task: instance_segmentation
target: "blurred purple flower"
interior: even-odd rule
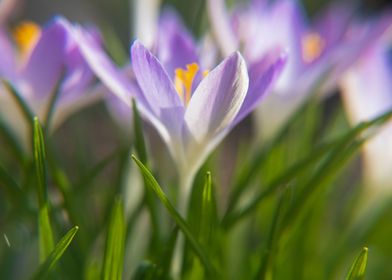
[[[3,58],[0,62],[0,78],[8,81],[13,85],[24,100],[42,122],[48,110],[48,106],[55,90],[56,84],[61,83],[53,117],[53,128],[57,126],[72,112],[98,99],[100,95],[101,89],[92,87],[95,83],[94,75],[84,60],[72,35],[72,25],[63,18],[57,17],[42,28],[31,22],[24,22],[14,30],[13,41],[4,30],[0,30],[0,49]],[[16,115],[18,110],[14,101],[3,87],[0,93],[0,109],[4,118],[14,123],[13,127],[22,134],[24,129],[21,125],[21,116]],[[91,30],[95,40],[99,40],[98,34]]]
[[[384,40],[389,38],[383,38],[383,40],[378,40],[377,44],[361,57],[361,59],[349,69],[342,80],[342,94],[344,103],[350,122],[355,125],[362,121],[368,121],[388,111],[392,110],[392,66],[390,40]],[[384,127],[363,146],[364,158],[364,166],[363,170],[367,185],[372,189],[372,194],[377,193],[383,195],[390,192],[392,186],[391,181],[392,177],[390,169],[392,165],[392,123],[387,123]]]
[[[388,16],[365,24],[359,30],[353,30],[352,8],[343,4],[335,4],[324,10],[312,25],[308,24],[302,8],[296,0],[279,0],[272,3],[265,0],[256,0],[250,1],[249,5],[237,7],[230,18],[225,11],[224,0],[208,0],[209,16],[211,20],[213,33],[223,54],[238,48],[241,49],[247,62],[251,65],[267,50],[273,47],[278,47],[288,52],[288,62],[274,89],[274,93],[267,96],[265,100],[258,111],[261,132],[264,137],[271,137],[284,124],[298,107],[313,93],[323,94],[335,87],[340,76],[386,29],[391,24]]]

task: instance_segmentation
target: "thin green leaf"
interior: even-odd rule
[[[311,151],[309,155],[295,163],[279,176],[270,183],[266,188],[266,190],[255,196],[255,198],[247,205],[241,209],[236,211],[233,208],[229,209],[222,221],[222,225],[226,228],[230,227],[240,220],[248,215],[256,209],[263,199],[275,192],[278,188],[280,186],[287,183],[310,166],[314,165],[316,161],[335,150],[335,156],[338,156],[340,152],[335,149],[345,149],[349,144],[351,142],[368,129],[376,126],[381,125],[391,118],[392,114],[392,111],[389,111],[372,120],[360,123],[343,135],[334,140],[319,147]],[[323,169],[331,168],[324,165]],[[357,148],[359,147],[357,142]]]
[[[185,220],[181,216],[176,210],[165,194],[162,190],[158,183],[151,173],[140,160],[139,160],[132,154],[132,158],[140,169],[146,181],[148,187],[151,188],[168,211],[170,215],[183,233],[188,241],[191,247],[202,263],[206,270],[209,274],[213,274],[215,271],[214,267],[208,258],[205,252],[197,240],[191,232],[189,227]]]
[[[356,258],[353,263],[350,269],[346,278],[344,279],[349,280],[360,280],[364,279],[366,269],[368,254],[368,248],[364,247],[360,253]]]
[[[61,75],[56,84],[54,89],[50,100],[48,106],[45,118],[45,123],[44,121],[45,126],[45,130],[49,130],[54,112],[55,111],[56,103],[58,99],[60,91],[61,86],[64,78],[64,70],[63,70]]]
[[[117,199],[113,207],[109,225],[106,243],[102,276],[102,279],[109,280],[118,280],[122,279],[123,263],[124,256],[125,238],[126,227],[125,226],[124,213],[123,204],[121,200]]]
[[[157,266],[149,261],[143,261],[137,268],[134,276],[133,277],[134,280],[150,280],[157,279],[157,275],[158,271],[157,270]]]
[[[25,118],[28,122],[28,123],[33,124],[34,115],[32,111],[26,102],[23,100],[22,95],[20,95],[16,88],[8,81],[4,80],[2,80],[2,82],[7,90],[18,104]]]
[[[202,204],[200,226],[200,230],[199,239],[202,244],[207,245],[209,244],[214,228],[216,215],[216,211],[214,201],[212,184],[211,177],[211,173],[207,171],[205,178],[205,182],[203,190],[202,199]]]
[[[276,147],[284,140],[286,135],[293,123],[297,121],[304,112],[306,112],[305,108],[310,105],[307,103],[305,103],[295,112],[290,121],[285,124],[278,132],[275,136],[259,149],[254,152],[250,161],[250,163],[244,163],[241,168],[240,173],[234,183],[233,187],[233,191],[230,195],[228,206],[228,211],[232,211],[237,204],[242,194],[249,188],[250,184],[257,176],[256,176],[260,169],[262,165],[268,156],[271,150],[272,150]]]
[[[134,124],[134,139],[136,152],[141,161],[144,165],[148,166],[148,159],[145,142],[142,126],[142,122],[137,105],[135,99],[132,99],[133,120]],[[153,231],[152,244],[154,248],[159,243],[161,232],[159,220],[157,213],[157,209],[152,192],[149,188],[145,188],[145,195],[144,199],[147,205],[152,223]],[[144,179],[144,186],[146,183]]]
[[[272,256],[275,250],[276,244],[280,237],[280,232],[282,220],[283,217],[288,208],[287,206],[289,199],[289,190],[290,189],[286,188],[279,198],[271,224],[269,232],[266,239],[266,243],[262,252],[260,265],[258,269],[256,279],[265,279],[269,267],[273,258]]]
[[[145,164],[147,163],[147,155],[144,137],[142,127],[140,115],[137,106],[136,102],[133,98],[132,100],[133,118],[134,123],[135,139],[135,146],[137,154],[141,161]]]
[[[55,248],[54,249],[46,259],[44,263],[40,266],[38,270],[34,275],[32,279],[37,280],[46,279],[51,271],[52,271],[72,241],[75,235],[78,230],[78,226],[76,226],[69,230],[63,238],[57,243]]]
[[[46,169],[46,158],[44,138],[41,126],[37,117],[34,117],[34,133],[33,137],[34,147],[34,154],[35,166],[37,179],[38,191],[37,189],[39,205],[41,207],[45,205],[47,200],[47,184],[46,180],[47,176]]]
[[[49,213],[49,208],[47,198],[47,185],[46,162],[45,147],[44,138],[43,134],[42,129],[37,118],[35,116],[34,121],[34,131],[33,135],[34,151],[34,159],[36,172],[37,182],[37,192],[39,207],[39,217],[38,221],[39,231],[39,243],[40,261],[43,262],[53,249],[54,245],[52,229],[50,224]]]

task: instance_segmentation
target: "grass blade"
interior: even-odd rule
[[[28,105],[23,99],[22,97],[18,92],[16,88],[9,82],[5,80],[2,80],[2,82],[7,90],[12,96],[15,100],[19,106],[26,120],[31,124],[33,123],[34,115],[32,111]]]
[[[191,247],[209,274],[213,274],[215,271],[213,266],[200,244],[191,232],[189,227],[185,220],[181,216],[176,210],[165,194],[162,190],[158,183],[151,173],[140,160],[139,160],[132,154],[132,158],[138,166],[146,181],[147,185],[157,196],[161,202],[165,207],[181,231],[183,232]]]
[[[368,254],[368,248],[364,247],[360,253],[354,261],[352,265],[346,278],[344,279],[349,280],[360,280],[364,279],[366,269]]]
[[[211,178],[211,173],[207,171],[205,178],[205,184],[203,189],[202,200],[202,204],[201,215],[199,241],[204,245],[208,245],[211,240],[211,237],[213,233],[216,220],[216,213],[214,197]]]
[[[134,139],[136,152],[141,161],[144,165],[148,166],[148,159],[144,136],[142,126],[142,121],[135,99],[132,99],[133,120],[134,124]],[[147,205],[152,223],[153,231],[152,245],[155,247],[160,241],[161,237],[161,229],[157,211],[156,202],[153,196],[153,194],[149,188],[145,188],[145,197],[144,199]],[[146,185],[145,179],[143,184]]]
[[[228,211],[222,221],[222,225],[226,228],[231,226],[254,211],[265,197],[273,193],[283,184],[287,183],[310,166],[316,161],[324,157],[330,153],[334,153],[335,157],[339,157],[339,153],[344,150],[347,146],[366,130],[375,126],[381,125],[391,118],[392,114],[392,111],[389,111],[372,120],[363,122],[353,128],[343,135],[334,140],[319,147],[310,152],[310,154],[290,167],[267,186],[265,191],[256,196],[252,201],[241,209],[236,211],[232,208],[229,208]],[[360,147],[358,143],[363,141],[359,141],[355,146],[357,146],[354,150]],[[322,169],[327,169],[330,167],[326,166]]]
[[[113,207],[107,236],[102,276],[102,279],[109,280],[118,280],[122,279],[123,263],[124,256],[125,238],[126,227],[125,226],[124,213],[123,204],[121,200],[117,199]]]
[[[57,101],[60,93],[60,88],[61,88],[64,77],[64,68],[63,70],[60,77],[57,82],[54,89],[50,100],[48,106],[45,118],[45,123],[44,121],[45,126],[45,130],[48,131],[50,127],[53,115],[55,110],[56,104]]]
[[[78,226],[76,226],[69,230],[66,234],[56,245],[56,246],[49,255],[46,259],[44,263],[40,266],[38,270],[34,275],[32,279],[37,280],[45,279],[54,268],[57,263],[64,253],[72,241],[74,237],[78,230]]]
[[[39,216],[38,220],[39,232],[39,243],[40,261],[43,262],[53,249],[54,245],[52,229],[50,224],[49,213],[49,208],[47,198],[47,184],[46,161],[45,147],[44,138],[41,126],[37,118],[35,116],[34,121],[34,131],[33,135],[34,151],[34,159],[36,172],[37,182],[37,192],[39,207]]]
[[[135,141],[135,146],[137,154],[140,159],[140,161],[144,163],[145,165],[147,162],[147,155],[144,137],[143,134],[141,120],[139,112],[137,106],[136,102],[133,98],[132,100],[133,120],[134,121]]]

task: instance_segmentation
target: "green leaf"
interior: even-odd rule
[[[134,276],[133,277],[134,280],[150,280],[157,279],[157,266],[149,261],[143,261],[137,268]]]
[[[50,100],[48,106],[45,118],[45,122],[44,122],[46,131],[47,130],[49,130],[54,112],[55,111],[56,103],[58,99],[60,91],[60,88],[62,84],[64,77],[64,68],[63,70],[60,77],[57,82],[54,89]]]
[[[54,268],[61,257],[72,241],[75,235],[78,230],[78,226],[76,226],[69,230],[66,234],[56,245],[56,246],[53,251],[51,251],[50,255],[46,258],[44,263],[40,265],[39,269],[37,271],[34,275],[32,279],[37,280],[46,279],[49,274]]]
[[[141,161],[145,164],[147,163],[147,155],[144,137],[143,135],[142,124],[140,116],[135,99],[132,99],[133,119],[134,123],[135,139],[135,146],[137,154]]]
[[[23,100],[22,95],[20,95],[15,87],[9,82],[5,80],[2,80],[2,82],[7,90],[18,104],[26,120],[31,124],[33,123],[34,115],[32,111],[26,102]]]
[[[34,156],[36,173],[38,189],[37,191],[38,195],[39,206],[41,207],[45,205],[47,201],[47,184],[46,180],[47,176],[46,169],[46,158],[44,138],[41,126],[37,117],[34,117],[34,133],[33,137],[34,141],[33,140],[34,146]]]
[[[316,189],[311,187],[314,182],[319,182],[318,180],[323,177],[321,172],[326,172],[333,173],[337,166],[333,166],[334,161],[342,161],[343,157],[348,157],[357,150],[363,141],[364,140],[355,141],[356,138],[370,128],[381,125],[391,118],[392,114],[392,111],[389,111],[372,120],[363,122],[359,124],[344,134],[336,139],[324,144],[313,150],[306,156],[295,163],[270,183],[267,186],[264,191],[257,195],[245,206],[239,210],[229,209],[222,221],[222,225],[226,228],[231,226],[254,211],[258,206],[262,200],[276,191],[278,187],[289,182],[305,170],[315,164],[317,160],[324,158],[329,156],[329,160],[324,161],[324,166],[319,168],[319,174],[308,183],[309,189]],[[346,148],[354,141],[354,143],[351,149]],[[330,156],[332,152],[335,156]],[[343,153],[344,149],[347,151]],[[352,152],[346,152],[349,150]]]
[[[53,249],[54,245],[52,229],[50,224],[49,213],[49,208],[47,198],[47,185],[46,162],[45,147],[44,138],[43,134],[42,129],[37,118],[35,116],[34,121],[34,132],[33,136],[34,150],[34,159],[36,172],[37,182],[37,192],[39,207],[39,216],[38,220],[39,232],[39,243],[40,261],[43,262]]]
[[[350,269],[346,278],[344,279],[349,280],[360,280],[364,279],[366,269],[368,254],[368,248],[364,247],[360,253],[356,258],[353,263]]]
[[[230,195],[228,206],[228,211],[232,211],[235,207],[240,199],[242,194],[250,187],[252,180],[255,180],[256,176],[266,159],[269,155],[271,150],[272,150],[282,143],[289,130],[293,123],[297,121],[301,117],[303,113],[307,111],[306,108],[311,102],[310,100],[309,103],[305,103],[297,110],[289,121],[279,130],[275,136],[264,145],[251,154],[252,156],[249,163],[245,162],[241,167],[239,175],[236,179],[232,188],[234,191]]]
[[[145,142],[144,136],[142,128],[142,122],[137,105],[135,99],[132,99],[133,120],[134,124],[134,139],[136,152],[141,161],[144,165],[148,166],[148,159]],[[150,190],[147,187],[145,190],[145,198],[144,198],[148,208],[152,224],[153,229],[153,233],[152,242],[153,246],[158,244],[161,237],[161,230],[155,200]],[[144,186],[146,183],[144,180]]]
[[[208,245],[211,240],[211,236],[214,230],[214,225],[216,225],[216,213],[214,197],[211,178],[211,173],[207,171],[205,178],[205,182],[203,190],[202,199],[202,204],[200,224],[200,231],[199,238],[200,242],[204,245]]]
[[[146,181],[147,185],[157,196],[161,202],[165,207],[173,219],[185,236],[188,241],[190,246],[202,263],[206,270],[209,274],[213,274],[215,271],[214,267],[208,258],[205,252],[193,234],[192,234],[188,225],[186,222],[176,210],[165,194],[162,190],[158,183],[151,173],[142,162],[133,155],[132,154],[132,158],[140,169]]]
[[[266,275],[268,270],[268,268],[273,260],[273,255],[275,251],[276,245],[280,237],[281,225],[284,215],[288,208],[287,205],[289,201],[290,197],[288,188],[286,188],[280,196],[278,201],[268,234],[266,238],[266,242],[261,257],[261,261],[255,279],[266,279]]]
[[[109,225],[106,243],[102,276],[102,279],[109,280],[118,280],[122,279],[123,263],[124,256],[125,238],[126,227],[125,226],[124,213],[123,204],[120,199],[116,199],[115,203],[113,207]]]

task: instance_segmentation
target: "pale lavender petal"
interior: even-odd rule
[[[197,88],[190,101],[187,109],[185,115],[186,128],[190,138],[198,143],[202,143],[217,136],[223,131],[227,130],[230,126],[235,118],[245,98],[246,93],[248,89],[249,81],[245,62],[240,54],[237,52],[226,59],[206,76],[201,82]]]
[[[161,0],[135,0],[130,3],[133,3],[133,24],[135,37],[139,40],[146,46],[149,48],[153,47],[156,40],[158,25],[158,19],[160,4]]]
[[[230,25],[229,15],[226,10],[225,1],[223,0],[207,0],[207,10],[208,14],[211,24],[212,31],[224,56],[227,56],[237,50],[238,46],[238,42],[232,29]]]
[[[350,119],[355,124],[361,121],[369,120],[387,111],[392,109],[392,83],[391,79],[392,73],[392,68],[389,51],[386,43],[381,42],[363,56],[344,76],[342,83],[342,91],[344,103]]]
[[[316,81],[328,71],[328,76],[323,82],[321,91],[326,92],[335,87],[342,74],[365,53],[373,48],[383,37],[388,35],[388,31],[392,26],[392,18],[391,14],[387,13],[378,18],[359,23],[352,23],[345,36],[339,43],[332,47],[327,56],[323,57],[323,60],[309,66],[305,71]]]
[[[136,41],[131,48],[131,60],[134,73],[137,81],[143,93],[145,99],[154,115],[167,127],[169,131],[175,134],[179,134],[181,130],[183,120],[184,108],[183,103],[175,89],[172,82],[160,63],[140,42]]]
[[[287,58],[287,54],[285,53],[273,51],[266,55],[261,59],[257,61],[250,65],[249,70],[249,88],[247,94],[233,125],[237,124],[239,122],[255,109],[262,99],[265,94],[271,89],[271,87],[279,76],[286,62]]]
[[[348,115],[350,122],[354,125],[362,121],[367,121],[376,117],[392,109],[392,68],[389,44],[389,39],[387,42],[379,40],[376,46],[363,55],[350,69],[344,76],[341,83],[342,89],[342,94],[345,110]],[[380,129],[375,136],[365,143],[364,148],[364,174],[366,182],[373,188],[372,191],[379,190],[390,187],[391,177],[390,169],[392,156],[392,125],[390,121]]]
[[[62,71],[65,52],[65,47],[67,40],[67,33],[63,26],[55,20],[43,28],[41,35],[22,69],[21,70],[18,82],[18,87],[21,87],[21,91],[28,95],[33,96],[36,98],[45,98],[51,95],[60,78]]]
[[[145,105],[144,98],[137,86],[135,85],[135,81],[128,79],[127,75],[117,68],[106,54],[100,44],[96,41],[95,37],[85,31],[81,28],[76,27],[73,32],[74,34],[74,39],[77,43],[84,58],[92,70],[103,83],[121,100],[131,108],[131,100],[132,96],[137,98]]]
[[[198,63],[199,61],[197,54],[195,43],[190,33],[186,29],[183,23],[177,14],[171,10],[165,10],[162,15],[159,24],[159,33],[157,47],[157,55],[160,61],[171,78],[174,78],[175,69],[180,68],[185,69],[187,64]]]

